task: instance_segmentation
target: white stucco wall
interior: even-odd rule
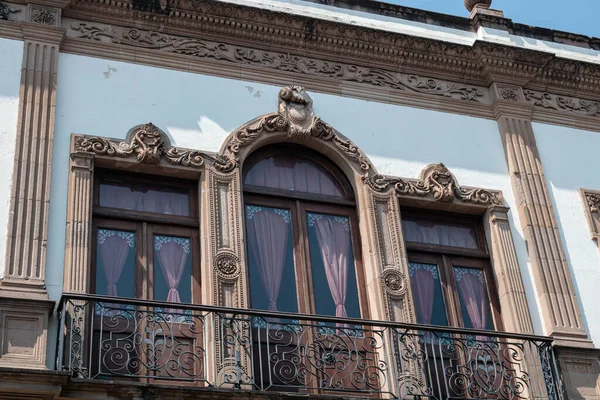
[[[534,130],[546,178],[551,191],[553,206],[557,212],[560,231],[563,242],[566,246],[566,256],[571,268],[585,324],[596,347],[600,347],[600,308],[598,304],[600,285],[600,253],[597,246],[590,237],[589,231],[578,189],[583,188],[600,190],[600,176],[597,166],[599,158],[600,140],[600,133],[580,130],[558,126],[535,123]]]
[[[19,93],[20,88],[23,42],[16,40],[0,39],[0,146],[3,150],[0,154],[0,188],[0,243],[0,279],[4,277],[7,230],[9,217],[11,188],[14,159],[18,113]]]
[[[71,132],[122,138],[131,127],[151,121],[169,134],[175,145],[214,151],[218,150],[227,134],[245,122],[260,115],[277,110],[277,94],[281,87],[293,82],[283,82],[277,86],[191,74],[150,67],[65,54],[60,54],[59,63],[55,140],[53,160],[51,206],[48,249],[48,286],[51,297],[55,300],[61,295],[67,189],[69,139]],[[502,190],[510,207],[516,209],[503,151],[496,122],[456,115],[315,93],[311,93],[315,113],[358,144],[370,157],[380,173],[416,178],[426,164],[443,162],[454,172],[461,184]],[[513,219],[513,233],[537,332],[541,333],[535,294],[531,283],[523,235]]]

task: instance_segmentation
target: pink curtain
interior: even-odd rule
[[[177,289],[180,283],[187,260],[189,251],[189,246],[186,252],[183,241],[188,239],[180,239],[157,236],[155,239],[155,248],[159,262],[160,267],[164,277],[169,287],[169,290],[166,302],[182,303]]]
[[[417,322],[424,324],[431,324],[432,320],[435,283],[432,272],[424,268],[419,268],[417,266],[411,276],[413,292],[417,314],[420,320]]]
[[[115,231],[99,230],[98,245],[98,249],[102,263],[103,268],[107,282],[106,294],[110,296],[118,297],[117,286],[118,282],[125,265],[129,251],[130,245],[127,238]]]
[[[330,176],[329,176],[319,167],[308,160],[296,158],[279,156],[280,157],[272,157],[262,160],[251,169],[245,179],[245,184],[279,189],[334,196],[341,196],[339,189]]]
[[[322,258],[325,268],[325,272],[329,288],[336,306],[336,317],[347,317],[345,304],[347,291],[348,271],[348,258],[350,246],[350,235],[348,223],[335,217],[327,216],[321,216],[321,218],[315,221],[315,228],[319,245],[320,245]]]
[[[190,216],[189,203],[189,198],[188,194],[153,190],[140,191],[126,186],[100,184],[99,202],[100,206],[124,209],[138,211],[142,211],[173,215]]]
[[[471,324],[474,329],[486,329],[487,323],[487,312],[486,301],[487,303],[482,277],[478,276],[478,272],[482,274],[480,271],[471,271],[467,269],[457,269],[455,271],[455,275],[459,275],[456,280],[459,292],[464,302],[464,305],[471,321]]]
[[[277,311],[277,300],[279,295],[285,263],[289,231],[289,214],[286,221],[285,213],[290,213],[286,210],[277,210],[252,206],[248,206],[247,211],[247,221],[248,243],[254,255],[256,264],[258,268],[262,284],[269,302],[268,309],[272,311]]]
[[[407,219],[402,221],[402,225],[405,241],[414,242],[441,245],[466,248],[478,249],[478,244],[476,238],[474,229],[467,225],[460,225],[440,224],[422,220],[416,221]]]

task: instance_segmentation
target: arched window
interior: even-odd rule
[[[251,304],[253,308],[275,311],[296,312],[343,317],[365,317],[359,289],[363,286],[355,202],[351,185],[339,169],[324,157],[302,146],[280,146],[265,147],[250,156],[244,167],[245,220],[246,224]]]

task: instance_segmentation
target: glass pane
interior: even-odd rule
[[[112,184],[100,184],[99,195],[99,206],[117,208],[136,211],[140,211],[164,214],[186,216],[190,216],[190,201],[188,193],[165,191]]]
[[[247,244],[251,295],[251,303],[253,308],[275,311],[298,312],[293,253],[293,242],[291,226],[291,210],[247,205],[246,212]]]
[[[448,326],[444,302],[438,265],[433,264],[415,263],[409,263],[410,278],[417,317],[417,322],[421,324]]]
[[[192,281],[191,276],[191,242],[189,238],[183,238],[168,236],[163,236],[155,235],[154,240],[154,300],[164,301],[176,303],[192,303],[191,288]]]
[[[265,159],[253,166],[246,176],[244,183],[250,185],[324,195],[337,196],[343,196],[334,178],[320,166],[307,159],[284,156],[273,156]]]
[[[402,227],[405,241],[465,248],[475,249],[479,248],[476,236],[475,228],[471,224],[466,224],[446,222],[441,222],[425,219],[419,219],[405,218],[402,222]]]
[[[354,258],[351,240],[349,217],[309,213],[307,213],[310,258],[312,269],[312,277],[317,314],[344,317],[361,318]]]
[[[125,231],[105,229],[99,228],[97,232],[96,280],[96,294],[102,295],[135,298],[135,233]]]
[[[465,328],[493,330],[493,322],[489,310],[489,298],[484,271],[479,269],[465,268],[459,268],[455,267],[454,271],[459,297],[460,306]]]

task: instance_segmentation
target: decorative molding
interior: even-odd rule
[[[579,190],[584,207],[584,211],[592,239],[594,239],[600,247],[600,190],[584,189]]]
[[[228,253],[219,253],[215,258],[215,263],[216,269],[219,274],[222,278],[228,279],[237,278],[240,272],[239,264],[239,260],[234,254]]]
[[[139,163],[158,165],[162,160],[166,160],[169,164],[193,168],[201,168],[207,159],[216,162],[218,158],[201,151],[172,147],[166,134],[150,122],[133,128],[128,135],[127,141],[120,141],[105,138],[79,135],[75,136],[73,150],[75,152],[92,153],[96,155],[119,158],[125,158],[135,156]]]
[[[10,20],[10,14],[17,13],[21,11],[18,9],[13,9],[8,6],[1,1],[0,2],[0,20]]]
[[[519,101],[518,91],[516,89],[508,87],[503,87],[499,89],[500,95],[502,99],[510,101],[517,102]]]
[[[393,188],[396,194],[400,196],[432,197],[435,200],[441,202],[454,202],[454,201],[479,205],[503,205],[503,200],[502,195],[499,191],[495,191],[486,189],[464,187],[460,185],[454,176],[443,163],[438,164],[432,164],[424,168],[422,172],[419,180],[415,180],[377,175],[363,178],[363,182],[376,192],[385,192]]]
[[[407,282],[405,275],[400,272],[396,269],[389,268],[384,271],[381,278],[384,284],[384,288],[389,295],[396,297],[400,297],[404,296],[406,292]]]
[[[596,117],[596,116],[600,116],[600,102],[591,100],[587,100],[573,97],[564,96],[543,92],[531,90],[525,90],[524,93],[526,101],[536,107],[540,108],[573,113]]]
[[[324,122],[314,115],[312,109],[312,100],[302,87],[298,86],[283,87],[279,93],[279,112],[264,115],[249,122],[230,134],[218,156],[220,162],[214,165],[219,172],[230,172],[240,164],[238,154],[242,148],[246,147],[255,142],[259,137],[279,132],[286,132],[287,138],[302,140],[315,139],[333,144],[345,158],[358,165],[366,178],[373,170],[372,165],[367,156],[351,141],[343,136],[328,124]]]
[[[29,22],[56,27],[60,27],[61,15],[61,10],[57,8],[53,8],[41,6],[33,4],[28,4],[27,13]]]
[[[488,91],[486,88],[463,84],[459,84],[413,74],[405,74],[390,70],[337,62],[329,62],[324,60],[271,51],[265,51],[204,40],[170,35],[152,31],[144,31],[134,28],[120,29],[109,26],[103,27],[82,23],[73,23],[70,28],[77,33],[76,38],[97,41],[108,40],[112,43],[159,50],[159,51],[242,64],[324,78],[330,78],[341,81],[364,83],[378,87],[387,88],[480,103],[487,100],[486,95]]]

